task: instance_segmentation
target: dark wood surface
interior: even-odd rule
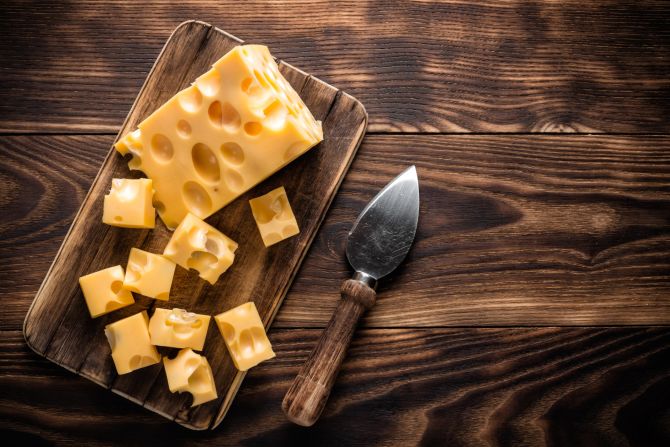
[[[1,3],[0,129],[13,135],[0,135],[0,301],[0,432],[31,445],[147,445],[160,440],[176,445],[296,445],[431,445],[670,446],[670,256],[670,143],[668,134],[670,13],[665,2],[351,2],[329,7],[326,2],[308,1],[283,8],[277,3],[232,7],[229,3],[81,4],[69,2],[42,8],[23,3]],[[165,40],[180,21],[193,18],[207,20],[249,41],[268,43],[276,55],[361,98],[370,114],[370,130],[269,333],[278,357],[250,371],[224,423],[212,432],[190,432],[33,354],[21,338],[21,322],[139,89]],[[280,401],[337,303],[339,284],[350,275],[342,254],[343,238],[353,218],[386,178],[410,162],[417,164],[421,181],[422,209],[418,239],[406,265],[379,290],[377,304],[363,320],[321,421],[309,430],[287,423]],[[525,134],[564,131],[575,134]]]
[[[241,245],[235,254],[235,265],[212,286],[184,269],[176,270],[168,304],[139,296],[135,304],[96,319],[90,319],[77,279],[81,276],[114,265],[124,265],[132,248],[137,247],[153,253],[162,253],[172,234],[159,220],[155,229],[136,231],[104,225],[100,220],[102,201],[109,190],[112,179],[133,176],[126,165],[127,161],[111,148],[25,318],[24,331],[26,341],[33,350],[60,365],[187,427],[199,430],[216,427],[224,417],[245,375],[235,367],[217,330],[210,331],[203,352],[209,362],[217,386],[218,398],[196,407],[191,407],[192,400],[188,393],[169,393],[162,362],[135,373],[119,377],[113,364],[110,348],[103,329],[107,325],[120,319],[154,307],[180,307],[200,314],[215,315],[245,302],[253,301],[265,326],[269,328],[336,192],[353,158],[365,132],[368,117],[361,104],[349,95],[281,62],[282,72],[287,72],[316,119],[323,122],[324,141],[315,148],[206,220]],[[129,114],[119,135],[130,133],[151,113],[175,94],[185,88],[241,41],[203,22],[189,21],[180,25],[169,38]],[[297,236],[270,249],[265,249],[257,232],[257,226],[249,213],[248,200],[279,186],[285,187],[291,198],[291,207],[302,229]],[[160,348],[162,355],[171,355],[177,350]]]

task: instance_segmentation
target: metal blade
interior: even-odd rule
[[[368,204],[358,217],[348,235],[346,251],[347,257],[351,265],[356,271],[368,275],[377,280],[391,273],[402,261],[406,256],[413,242],[417,227],[419,211],[419,192],[416,168],[411,166],[383,188]]]

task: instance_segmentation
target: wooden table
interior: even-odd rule
[[[145,445],[162,440],[171,445],[417,445],[556,445],[569,446],[670,445],[670,32],[670,10],[665,2],[521,2],[486,1],[334,2],[316,0],[297,3],[178,2],[58,3],[48,7],[10,2],[0,4],[0,260],[0,433],[26,445]],[[24,345],[20,324],[76,212],[160,48],[178,22],[193,18],[208,21],[248,41],[267,43],[279,57],[360,98],[370,114],[369,133],[269,334],[278,356],[250,372],[223,426],[209,433],[186,430],[36,356]],[[363,321],[323,419],[310,430],[288,424],[280,409],[281,398],[336,305],[338,284],[350,275],[343,254],[344,237],[352,221],[373,193],[410,162],[417,165],[421,182],[422,212],[416,245],[402,269],[380,289],[378,304]]]

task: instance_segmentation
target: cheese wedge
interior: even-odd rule
[[[112,180],[112,187],[109,194],[104,196],[103,219],[103,223],[113,226],[131,228],[155,228],[155,211],[152,204],[153,191],[151,179],[120,179],[116,178]]]
[[[160,362],[161,357],[155,347],[151,343],[148,328],[149,319],[146,311],[144,311],[110,324],[105,327],[105,333],[111,348],[111,354],[116,368],[119,375],[125,374]]]
[[[299,234],[299,228],[286,194],[284,187],[282,186],[262,196],[249,200],[253,215],[265,246],[268,247],[276,243],[293,236]]]
[[[223,273],[233,264],[238,244],[210,225],[191,214],[187,214],[174,232],[164,251],[164,256],[184,268],[197,270],[201,278],[213,284],[218,280],[219,276]]]
[[[172,393],[179,392],[187,392],[191,394],[193,398],[192,407],[199,405],[217,398],[217,393],[213,375],[211,368],[206,358],[193,352],[191,349],[181,349],[174,359],[163,358],[163,361],[169,388]]]
[[[129,163],[130,169],[141,170],[153,181],[155,206],[163,222],[172,230],[189,212],[200,218],[209,216],[305,152],[323,139],[321,123],[316,121],[299,96],[281,74],[267,47],[258,45],[246,45],[234,48],[214,64],[211,70],[199,77],[194,84],[178,93],[142,122],[136,130],[122,137],[114,146],[119,153],[134,155]]]
[[[191,348],[200,351],[203,349],[211,317],[207,315],[196,314],[179,308],[169,309],[157,308],[150,320],[149,325],[149,331],[152,345],[179,348]]]
[[[264,361],[275,357],[275,355],[254,302],[247,302],[228,311],[215,316],[215,320],[235,365],[241,371],[246,371]]]

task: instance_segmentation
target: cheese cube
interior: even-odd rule
[[[152,204],[153,190],[151,179],[113,179],[110,193],[104,197],[103,223],[113,226],[131,228],[155,228],[155,212]]]
[[[195,353],[190,349],[181,349],[174,359],[163,358],[163,360],[169,388],[172,393],[179,392],[187,392],[191,394],[193,398],[192,407],[212,400],[217,398],[217,393],[213,375],[209,363],[205,357]]]
[[[191,214],[187,214],[174,232],[164,251],[165,256],[186,269],[192,268],[198,271],[201,278],[213,284],[218,280],[219,276],[231,266],[234,260],[234,253],[237,248],[238,244],[210,225]]]
[[[141,368],[155,364],[160,362],[161,357],[155,347],[151,343],[148,330],[148,316],[146,310],[105,326],[105,334],[111,347],[113,360],[119,375],[125,374]]]
[[[224,339],[229,352],[236,367],[241,371],[245,371],[265,360],[275,357],[274,353],[255,305],[253,302],[249,302],[215,316],[215,320]]]
[[[149,325],[149,331],[152,344],[160,346],[179,348],[191,348],[199,351],[203,349],[209,324],[211,317],[208,315],[200,315],[178,308],[170,309],[157,308],[150,320]]]
[[[153,180],[157,211],[168,228],[174,228],[189,212],[201,218],[206,218],[305,152],[323,139],[321,123],[316,121],[296,92],[280,73],[267,47],[258,45],[247,45],[235,47],[214,64],[211,70],[199,77],[194,84],[178,93],[138,125],[138,129],[122,137],[115,145],[116,150],[122,154],[132,153],[133,157],[129,164],[130,169],[140,170]]]
[[[129,305],[135,302],[131,292],[123,288],[123,283],[124,273],[123,269],[120,265],[105,269],[80,277],[79,282],[89,311],[92,319]]]
[[[130,252],[127,268],[123,284],[124,288],[158,300],[168,300],[176,264],[162,255],[147,252],[133,247]]]
[[[299,233],[299,229],[286,194],[284,187],[280,187],[262,196],[249,200],[253,215],[265,246],[268,247],[276,243],[293,236]]]

